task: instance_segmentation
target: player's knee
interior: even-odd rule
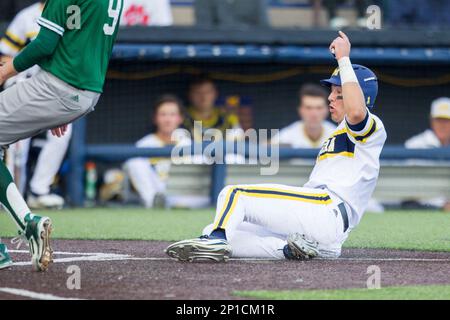
[[[219,194],[219,199],[220,197],[224,197],[231,191],[236,187],[232,185],[230,185],[225,187],[224,187]]]

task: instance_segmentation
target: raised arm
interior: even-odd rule
[[[352,66],[350,59],[351,45],[350,41],[346,34],[340,31],[338,37],[330,44],[330,49],[335,55],[339,65],[342,87],[343,99],[347,122],[351,125],[358,125],[366,119],[367,113],[366,105],[364,95]]]

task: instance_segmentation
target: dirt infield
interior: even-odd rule
[[[199,263],[189,264],[169,260],[162,251],[169,243],[161,242],[135,241],[92,241],[60,240],[53,243],[55,251],[55,263],[49,271],[43,274],[32,273],[26,248],[19,250],[12,250],[11,254],[16,264],[10,269],[0,271],[0,299],[20,299],[33,298],[37,299],[56,298],[99,299],[236,299],[232,294],[234,290],[319,289],[364,288],[368,277],[367,268],[373,264],[381,268],[381,286],[450,284],[450,253],[385,250],[367,250],[355,249],[345,250],[341,259],[333,261],[315,260],[308,262],[233,260],[225,264]],[[66,283],[71,274],[67,273],[68,266],[77,265],[81,273],[81,290],[68,290]]]

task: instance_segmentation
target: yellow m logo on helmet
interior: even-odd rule
[[[339,75],[340,69],[338,68],[336,68],[333,73],[332,76],[332,77],[337,76]]]

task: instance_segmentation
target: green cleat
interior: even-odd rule
[[[5,244],[0,243],[0,270],[3,269],[5,269],[11,267],[13,263],[11,258],[10,255],[9,255]]]
[[[53,251],[50,245],[50,235],[52,231],[52,223],[49,217],[44,217],[34,216],[33,218],[28,220],[24,234],[29,244],[29,247],[32,258],[32,262],[33,268],[37,271],[46,271],[51,263],[53,262]]]

